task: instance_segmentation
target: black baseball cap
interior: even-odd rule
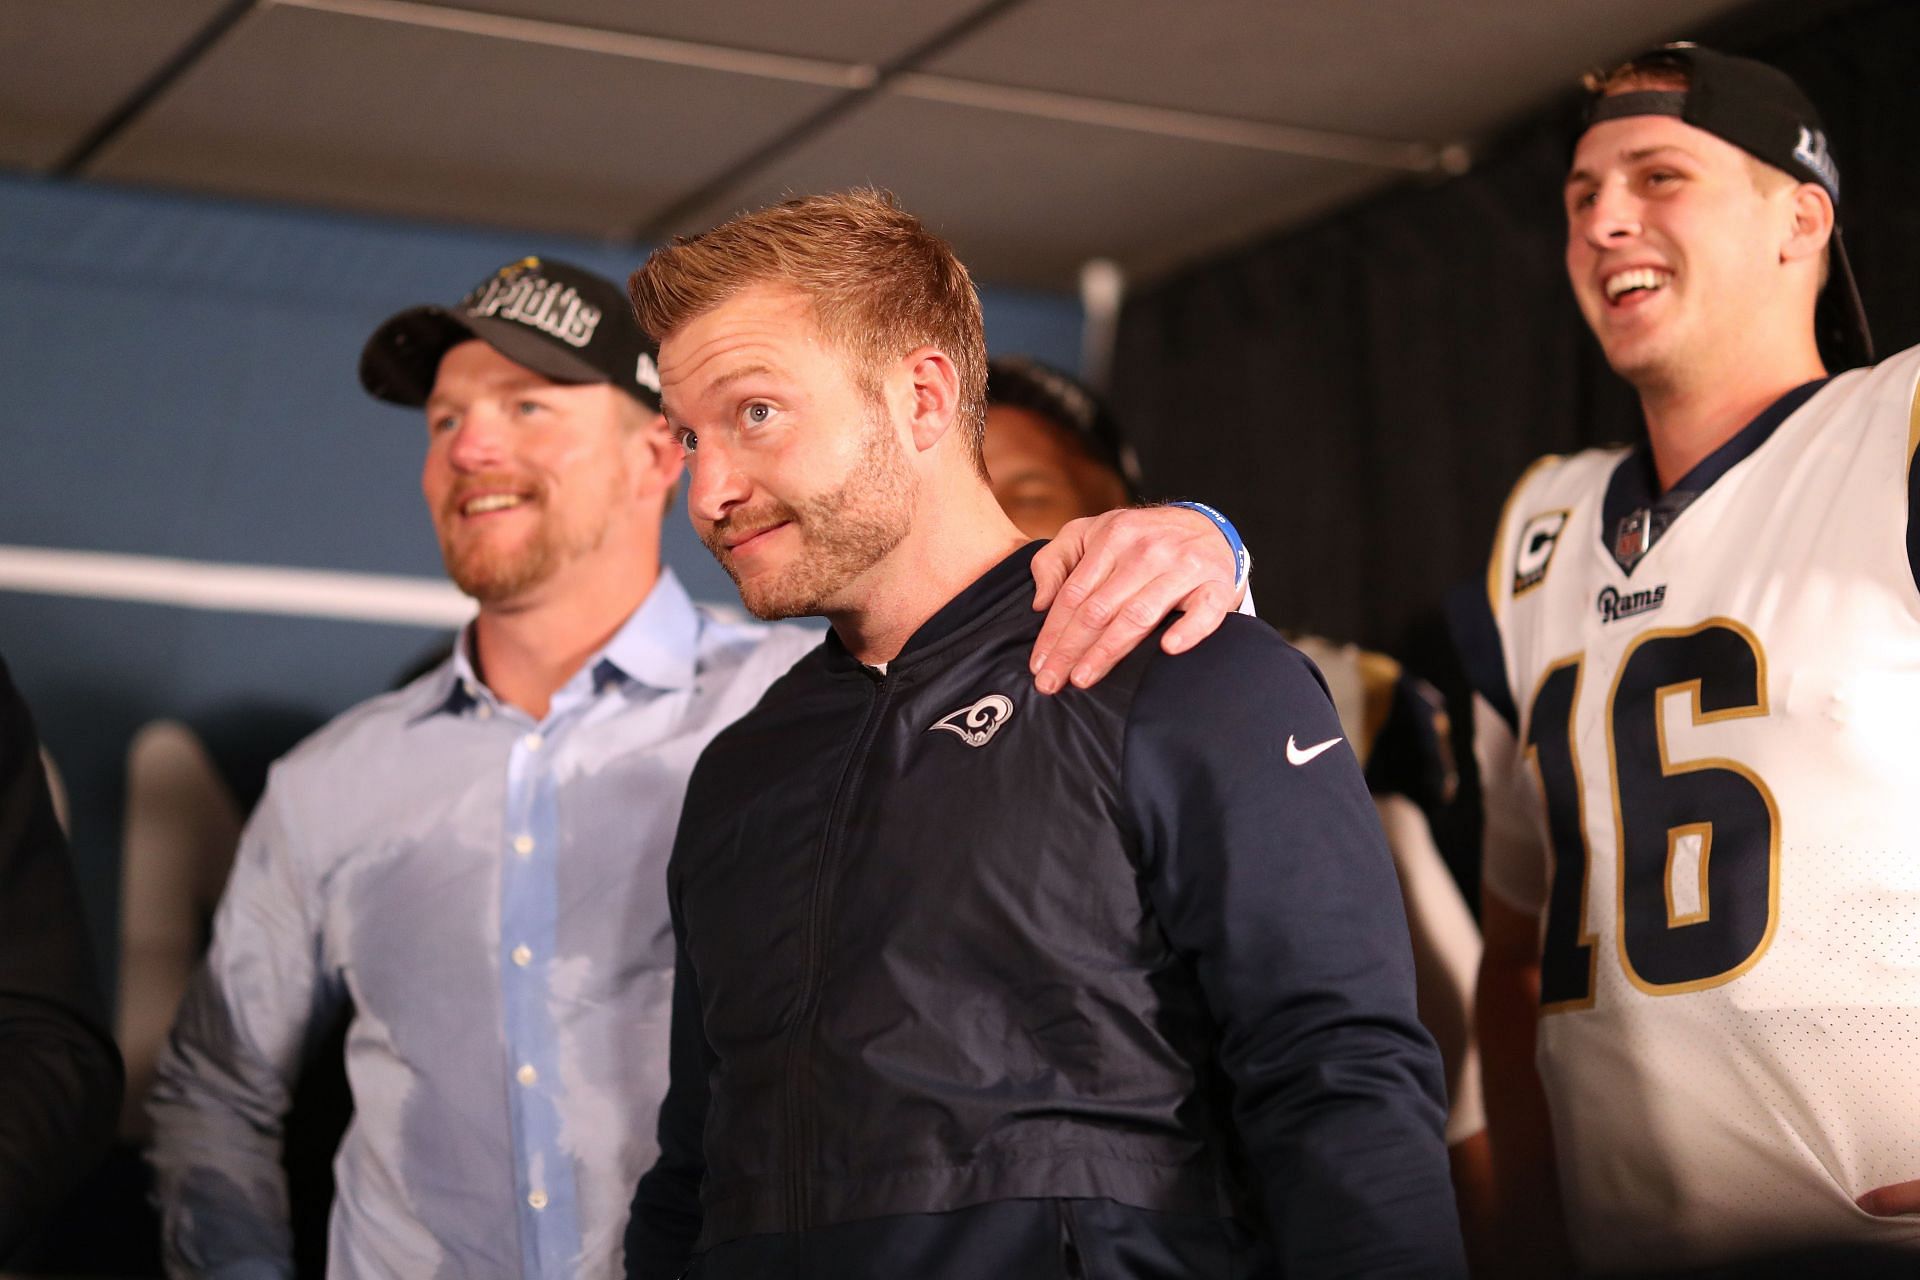
[[[1831,239],[1829,284],[1838,307],[1840,335],[1850,357],[1870,365],[1873,355],[1870,331],[1839,228],[1840,178],[1819,113],[1798,85],[1783,72],[1767,64],[1682,42],[1663,46],[1626,62],[1626,69],[1655,72],[1667,67],[1684,73],[1689,86],[1684,90],[1632,90],[1609,94],[1597,88],[1587,104],[1582,130],[1607,120],[1640,115],[1666,115],[1714,135],[1800,181],[1815,183],[1828,192],[1837,212]]]
[[[508,358],[556,382],[576,384],[608,383],[629,393],[653,412],[661,408],[656,346],[638,326],[625,293],[618,285],[576,266],[548,258],[526,257],[501,267],[450,308],[427,304],[400,312],[382,323],[365,345],[358,368],[362,385],[376,398],[408,407],[424,406],[433,386],[440,361],[449,348],[479,338]]]
[[[989,406],[999,404],[1032,411],[1065,431],[1089,456],[1121,477],[1130,500],[1138,500],[1142,475],[1136,454],[1123,435],[1116,417],[1097,393],[1073,376],[1040,361],[1025,356],[1003,356],[989,360],[986,392]]]

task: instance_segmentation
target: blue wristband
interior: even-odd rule
[[[1169,502],[1165,506],[1185,508],[1198,512],[1212,520],[1228,542],[1236,564],[1234,584],[1236,590],[1245,586],[1250,575],[1251,557],[1235,527],[1221,511],[1197,501],[1182,500]]]

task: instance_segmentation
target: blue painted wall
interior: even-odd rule
[[[425,432],[414,414],[371,401],[354,376],[363,340],[386,314],[421,301],[450,303],[499,264],[530,252],[550,254],[621,279],[645,256],[642,249],[207,201],[125,189],[0,178],[0,544],[173,556],[199,560],[439,576],[439,555],[416,486]],[[75,856],[102,958],[113,964],[124,751],[134,729],[160,715],[188,720],[241,775],[257,770],[249,757],[381,689],[442,636],[425,628],[219,613],[145,604],[78,600],[0,590],[0,645],[73,792]],[[1080,315],[1073,299],[988,289],[983,299],[992,349],[1030,352],[1070,368],[1077,363]],[[681,519],[671,518],[666,557],[698,599],[733,600],[733,591]]]

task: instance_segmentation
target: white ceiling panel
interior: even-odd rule
[[[1000,83],[1388,138],[1452,140],[1481,133],[1568,87],[1581,70],[1687,32],[1737,6],[1742,0],[1481,0],[1442,4],[1432,0],[1344,0],[1334,4],[1268,0],[1030,0],[924,67],[932,72]]]
[[[193,36],[222,5],[220,0],[0,0],[0,49],[5,51],[4,74],[0,74],[0,165],[37,169],[52,167]]]
[[[1147,275],[1254,236],[1271,234],[1435,165],[1441,144],[1486,138],[1568,88],[1577,72],[1745,10],[1743,0],[769,0],[255,0],[255,9],[103,145],[84,175],[348,210],[621,239],[693,228],[786,192],[881,182],[950,234],[983,277],[1062,287],[1088,257],[1110,256]],[[0,0],[0,166],[43,170],[74,149],[228,5],[224,0]],[[951,46],[912,66],[902,56],[962,27]],[[1854,0],[1797,0],[1810,11]],[[899,72],[875,88],[873,67]]]
[[[954,243],[963,260],[983,279],[1053,288],[1071,287],[1078,264],[1090,257],[1112,257],[1136,273],[1151,273],[1192,255],[1325,208],[1398,176],[1378,170],[1053,121],[1021,119],[994,112],[884,96],[859,110],[826,135],[794,150],[761,177],[690,217],[677,231],[695,231],[742,208],[756,207],[792,194],[871,184],[886,187]]]
[[[290,8],[273,8],[250,18],[113,146],[89,172],[96,176],[380,212],[603,236],[627,235],[671,201],[836,94],[834,90]]]
[[[917,46],[979,7],[980,0],[835,0],[800,4],[792,0],[700,0],[696,3],[634,3],[630,0],[425,0],[439,5],[759,51],[871,64],[883,62]]]

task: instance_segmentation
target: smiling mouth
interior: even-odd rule
[[[525,495],[510,493],[488,493],[466,499],[458,504],[456,508],[460,515],[467,517],[475,517],[517,508],[529,500]]]
[[[737,553],[756,544],[766,536],[787,526],[789,522],[783,521],[744,534],[728,538],[724,544],[730,553]]]
[[[1655,293],[1664,289],[1672,281],[1673,273],[1658,268],[1642,267],[1619,272],[1603,280],[1603,287],[1608,303],[1617,303],[1628,296]]]

